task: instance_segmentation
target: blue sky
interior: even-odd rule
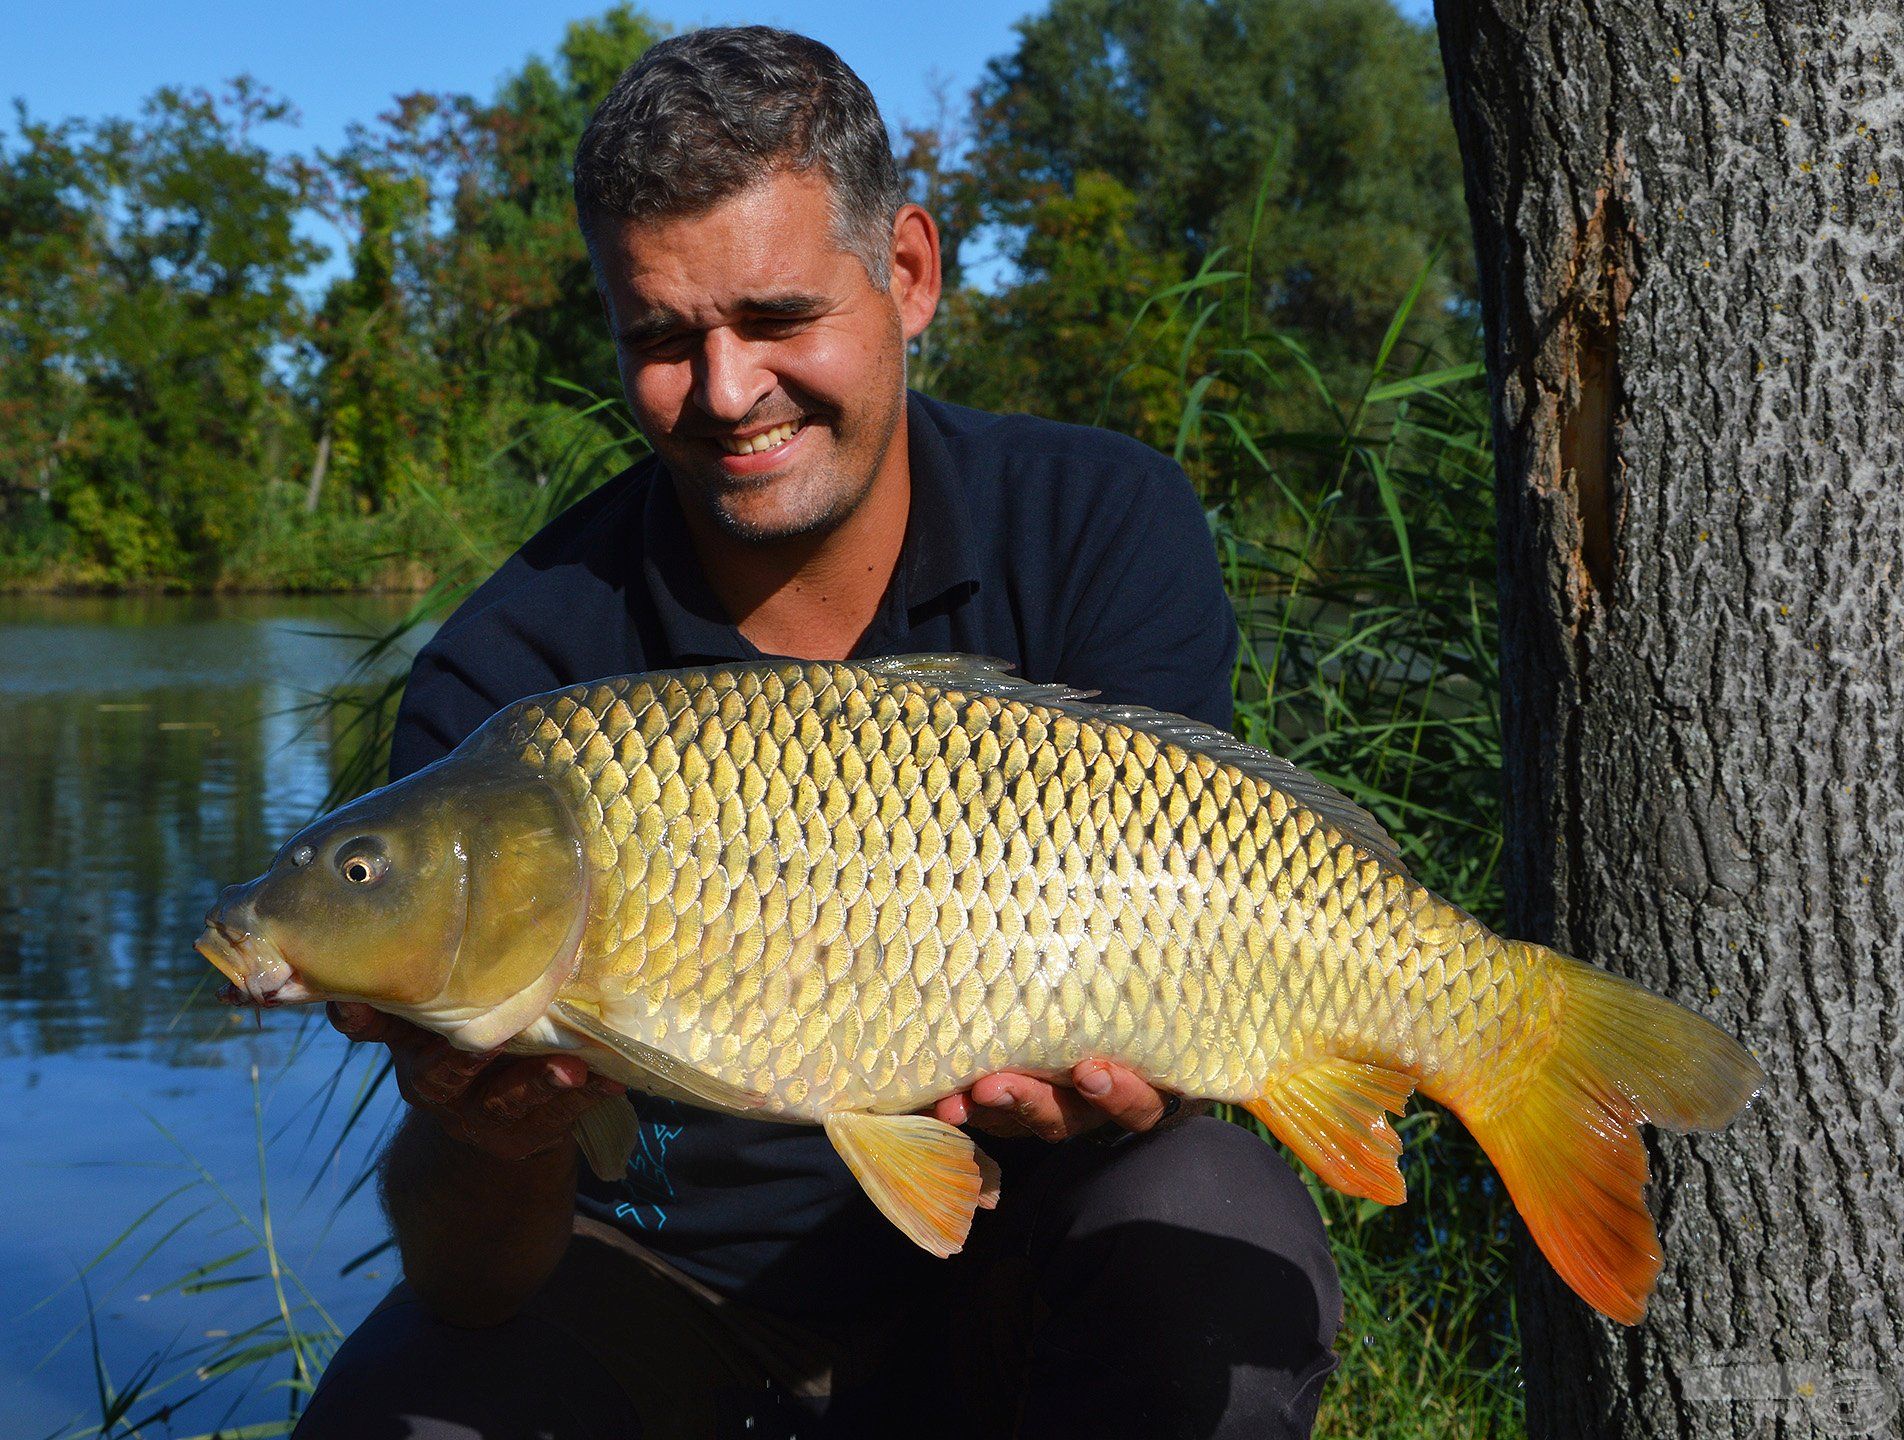
[[[22,98],[39,118],[131,113],[143,97],[162,84],[211,85],[247,71],[295,103],[303,113],[301,133],[283,137],[293,146],[337,145],[349,120],[374,118],[397,92],[458,89],[484,97],[531,53],[551,53],[567,22],[607,7],[574,0],[381,0],[271,0],[141,0],[11,0],[0,55],[0,98]],[[703,23],[766,22],[800,30],[830,43],[870,85],[891,124],[929,118],[931,105],[928,77],[936,71],[960,94],[978,80],[985,59],[1011,48],[1013,21],[1040,8],[1017,0],[962,0],[950,5],[895,4],[888,0],[791,0],[778,4],[727,4],[655,0],[640,7],[680,29]]]
[[[338,147],[351,120],[372,120],[399,93],[420,90],[468,92],[484,98],[531,53],[550,54],[569,20],[601,12],[607,0],[237,0],[8,0],[0,55],[0,130],[12,129],[11,101],[21,99],[38,119],[132,114],[144,97],[163,84],[208,88],[247,72],[299,107],[302,125],[258,138],[283,150]],[[775,23],[813,35],[834,47],[867,82],[892,127],[933,118],[933,77],[943,81],[955,103],[979,80],[985,61],[1012,48],[1014,22],[1045,7],[1025,0],[957,0],[945,5],[896,0],[787,0],[732,5],[694,0],[649,0],[640,7],[678,29],[706,23]],[[1431,0],[1398,0],[1404,12],[1426,16]],[[315,238],[334,247],[336,238],[314,229]]]
[[[530,53],[550,53],[568,21],[606,8],[583,0],[270,0],[9,0],[0,57],[0,99],[22,98],[39,118],[131,113],[143,97],[162,84],[209,85],[247,71],[296,103],[303,112],[302,133],[285,136],[291,146],[336,145],[350,119],[372,119],[399,91],[460,90],[484,96]],[[868,82],[891,124],[927,119],[932,111],[928,79],[936,72],[960,95],[978,80],[985,60],[1010,48],[1013,22],[1044,7],[1019,0],[957,0],[947,5],[888,0],[784,0],[780,3],[709,4],[688,0],[653,0],[641,7],[679,29],[702,23],[767,22],[799,29],[831,44]],[[1425,15],[1429,0],[1401,0],[1404,11]]]

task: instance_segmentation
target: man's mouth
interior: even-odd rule
[[[716,436],[714,441],[726,454],[734,456],[762,455],[775,450],[792,440],[808,423],[803,417],[742,437]]]

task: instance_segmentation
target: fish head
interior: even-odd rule
[[[333,999],[360,1001],[402,1014],[450,1034],[540,986],[551,994],[572,972],[586,916],[587,881],[579,834],[563,799],[540,773],[492,756],[467,759],[459,754],[342,807],[305,828],[283,846],[262,876],[223,891],[195,948],[231,981],[237,1000],[269,1006]]]

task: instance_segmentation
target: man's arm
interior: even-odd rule
[[[332,1004],[331,1023],[352,1039],[386,1043],[393,1053],[400,1092],[412,1108],[379,1161],[380,1197],[396,1237],[406,1278],[432,1312],[454,1325],[481,1326],[505,1321],[554,1271],[569,1243],[576,1191],[577,1153],[570,1130],[582,1113],[623,1088],[590,1073],[575,1057],[516,1057],[460,1052],[439,1036],[362,1004]]]

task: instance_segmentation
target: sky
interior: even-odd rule
[[[339,147],[350,122],[373,120],[399,92],[458,91],[485,98],[531,54],[551,55],[569,20],[601,13],[607,0],[269,0],[0,0],[7,10],[0,37],[0,134],[13,129],[12,101],[21,100],[39,120],[135,114],[141,100],[162,85],[214,88],[233,76],[249,74],[298,107],[302,123],[258,135],[261,142],[289,151]],[[643,0],[639,7],[678,30],[709,23],[773,23],[806,33],[831,45],[868,84],[891,128],[934,118],[933,82],[941,82],[956,107],[981,77],[985,61],[1012,48],[1014,22],[1045,7],[1025,0],[756,0],[752,3],[711,3],[707,0]],[[1431,0],[1398,0],[1404,12],[1425,17]],[[319,230],[313,236],[336,250],[338,239]]]
[[[484,97],[531,53],[551,54],[567,22],[607,7],[581,0],[186,0],[7,0],[0,57],[0,100],[22,99],[39,119],[133,113],[142,98],[164,83],[207,87],[248,72],[294,102],[303,111],[302,129],[285,137],[293,148],[338,145],[350,120],[374,118],[397,92],[452,89]],[[1013,22],[1045,7],[1020,0],[962,0],[930,4],[909,0],[758,0],[750,4],[710,4],[700,0],[649,0],[640,7],[678,29],[706,23],[775,23],[813,35],[831,45],[867,81],[891,126],[932,116],[931,76],[942,76],[956,98],[976,84],[986,60],[1011,48]],[[1430,0],[1401,0],[1405,12],[1425,16]]]
[[[398,92],[452,89],[485,97],[531,53],[551,54],[569,21],[607,9],[607,0],[380,0],[271,0],[138,0],[9,0],[0,55],[0,99],[23,99],[38,119],[132,113],[142,98],[164,83],[207,87],[248,72],[299,106],[303,125],[280,140],[293,148],[339,145],[349,121],[373,119]],[[1012,47],[1012,22],[1042,7],[1019,0],[959,0],[952,4],[895,3],[891,0],[770,0],[749,4],[706,3],[702,0],[651,0],[639,7],[679,29],[706,23],[775,23],[807,33],[831,45],[867,81],[891,126],[931,118],[930,78],[936,71],[959,97],[979,80],[985,60]]]

